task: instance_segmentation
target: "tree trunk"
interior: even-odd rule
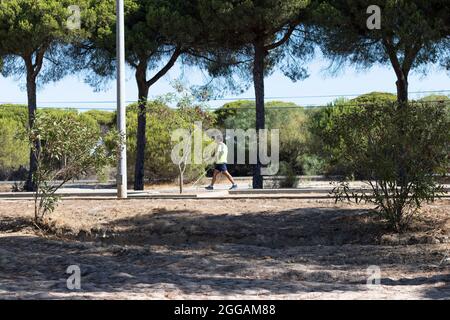
[[[255,54],[254,59],[253,76],[255,93],[256,101],[256,116],[257,152],[257,162],[254,166],[253,179],[253,189],[263,189],[263,178],[261,175],[261,165],[259,153],[260,148],[259,131],[265,128],[265,112],[264,97],[265,93],[264,84],[264,77],[265,59],[266,55],[263,43],[256,43],[254,46]]]
[[[393,44],[393,39],[388,37],[383,39],[383,43],[385,47],[395,73],[397,78],[396,87],[397,85],[397,112],[405,111],[408,106],[408,76],[414,61],[421,46],[407,48],[403,62],[401,63],[398,57],[398,51]],[[397,167],[398,175],[397,184],[404,189],[407,185],[407,179],[408,181],[406,166],[407,147],[402,143],[399,147],[399,154],[397,162]],[[404,120],[403,116],[399,122],[399,133],[400,137],[405,137],[405,129],[408,124]]]
[[[36,78],[33,73],[34,71],[31,66],[32,71],[28,65],[27,68],[27,88],[28,110],[28,122],[29,128],[33,127],[35,122],[37,107],[37,95]],[[28,176],[24,187],[25,191],[31,192],[36,190],[36,186],[33,180],[33,176],[36,171],[37,167],[37,158],[31,147],[30,151]],[[38,141],[35,147],[38,151],[39,145]]]
[[[400,107],[405,106],[408,101],[408,75],[411,68],[414,57],[414,55],[404,54],[409,57],[408,61],[404,60],[402,64],[399,59],[398,54],[398,50],[393,44],[393,39],[390,37],[384,37],[382,41],[392,66],[397,78],[396,87],[397,85],[397,100],[400,106]],[[408,52],[412,52],[409,49]]]
[[[147,111],[146,109],[149,89],[149,87],[146,81],[146,65],[144,71],[142,68],[138,68],[136,72],[136,78],[138,83],[139,99],[138,125],[137,129],[136,144],[137,142],[136,151],[135,173],[134,186],[134,190],[144,190],[144,169],[145,159],[146,137],[146,133]]]
[[[182,52],[181,48],[177,47],[173,53],[170,59],[165,66],[154,75],[151,79],[147,81],[147,72],[149,56],[139,58],[140,62],[137,66],[135,75],[139,92],[139,111],[138,118],[137,141],[134,187],[135,190],[144,190],[144,169],[145,159],[146,137],[146,119],[147,121],[146,107],[148,96],[149,88],[165,75],[174,65]]]
[[[184,178],[184,173],[182,172],[180,172],[179,179],[179,193],[182,194],[183,194]]]
[[[408,105],[408,73],[403,70],[396,70],[397,78],[396,86],[397,88],[397,94],[398,112],[402,112]],[[400,156],[398,160],[398,185],[402,187],[406,187],[408,179],[406,169],[406,150],[407,146],[403,145],[403,144],[399,146],[400,150]],[[399,124],[400,128],[400,135],[402,136],[406,135],[404,129],[408,124],[401,119]]]
[[[402,106],[406,105],[408,101],[408,94],[409,96],[408,89],[408,80],[406,75],[402,72],[401,71],[401,75],[399,75],[396,83],[397,89],[397,97],[398,103]]]

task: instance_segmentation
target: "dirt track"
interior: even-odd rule
[[[55,237],[42,236],[28,225],[32,215],[32,202],[0,202],[0,298],[53,298],[118,299],[137,298],[182,299],[199,298],[284,299],[408,299],[416,298],[450,299],[450,268],[449,259],[450,201],[443,201],[425,208],[424,218],[414,226],[412,231],[399,237],[387,232],[380,221],[364,208],[335,204],[329,201],[269,200],[220,201],[196,200],[162,200],[140,201],[64,201],[52,216]],[[82,291],[69,291],[66,286],[66,268],[70,265],[80,265]],[[374,265],[381,268],[381,285],[367,287],[368,267]]]

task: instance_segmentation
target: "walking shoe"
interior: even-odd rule
[[[214,187],[210,185],[210,186],[205,187],[206,190],[214,190]]]
[[[229,190],[234,190],[238,188],[237,184],[233,184]]]

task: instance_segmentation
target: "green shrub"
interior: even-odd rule
[[[151,181],[173,181],[178,177],[179,173],[178,167],[172,162],[171,155],[172,149],[174,145],[171,140],[172,132],[180,128],[186,128],[194,123],[194,121],[202,121],[205,130],[207,129],[213,121],[212,117],[197,107],[171,108],[163,102],[159,100],[148,102],[147,109],[147,117],[145,161],[144,165],[145,171],[145,175]],[[128,166],[129,175],[132,176],[134,172],[134,166],[136,158],[136,139],[138,108],[138,105],[130,105],[127,110],[127,144]],[[185,181],[190,181],[198,177],[205,170],[206,164],[200,165],[189,165],[185,174]]]
[[[310,155],[306,154],[306,155],[301,156],[299,160],[301,163],[303,170],[303,174],[311,176],[318,175],[322,174],[324,171],[325,161],[317,156],[313,155]]]
[[[0,177],[6,180],[11,172],[27,165],[29,160],[29,148],[27,143],[20,134],[24,129],[23,124],[13,119],[0,118],[0,169]]]
[[[442,95],[431,95],[427,96],[418,100],[418,101],[422,102],[433,103],[444,103],[448,106],[450,106],[450,99],[448,96]]]
[[[308,116],[306,111],[297,104],[278,101],[266,102],[265,120],[267,129],[280,129],[280,161],[287,162],[296,174],[302,174],[302,165],[298,160],[299,156],[307,153],[307,143],[309,136],[307,124],[308,120]],[[256,115],[255,108],[255,103],[251,101],[237,101],[225,105],[221,108],[215,111],[218,125],[221,129],[240,129],[247,130],[255,127],[255,119]],[[231,166],[232,173],[236,175],[249,175],[252,171],[252,165],[239,165],[237,166]]]
[[[62,114],[55,112],[42,112],[37,115],[34,127],[29,130],[29,142],[37,161],[37,169],[32,178],[36,186],[35,197],[35,224],[40,225],[46,225],[46,215],[52,212],[56,207],[58,201],[57,190],[71,180],[82,177],[91,170],[98,172],[109,165],[114,165],[117,154],[120,137],[113,131],[109,133],[107,137],[101,137],[98,128],[91,126],[75,113],[68,113]],[[103,140],[115,141],[116,145],[111,153]]]
[[[296,188],[298,185],[299,180],[294,170],[290,165],[289,163],[285,162],[280,162],[280,168],[279,173],[278,175],[283,177],[282,179],[278,181],[277,185],[274,187],[285,188]]]
[[[0,126],[2,129],[0,133],[0,179],[6,180],[11,179],[25,179],[24,172],[29,163],[29,155],[30,153],[28,139],[25,133],[28,126],[28,110],[26,106],[20,105],[0,105]],[[45,109],[38,109],[38,115],[45,115],[49,116],[57,122],[63,120],[68,116],[72,117],[90,128],[98,135],[103,124],[109,126],[106,130],[102,130],[105,134],[111,127],[111,119],[114,119],[114,113],[92,111],[84,113],[77,112],[76,110],[53,108],[47,108]]]
[[[372,203],[376,205],[379,212],[394,230],[399,231],[406,229],[411,221],[418,212],[423,202],[434,201],[442,191],[442,187],[438,185],[435,174],[447,172],[449,165],[450,139],[450,115],[449,108],[440,104],[411,103],[406,107],[401,107],[394,103],[383,103],[360,107],[356,106],[342,110],[337,114],[333,114],[332,123],[323,136],[329,145],[335,144],[338,151],[336,155],[338,160],[346,163],[350,172],[359,172],[365,179],[366,184],[370,187],[371,193],[353,193],[348,186],[348,181],[352,177],[348,174],[345,179],[335,190],[337,199],[345,199]]]
[[[362,106],[366,104],[373,104],[388,103],[392,103],[397,101],[397,96],[394,94],[383,92],[370,92],[372,93],[364,94],[348,101],[349,104],[353,104],[355,105]],[[344,103],[345,105],[345,100]]]
[[[27,121],[27,106],[5,105],[0,105],[0,159],[0,180],[15,180],[23,178],[25,167],[28,165],[30,153],[27,140],[24,134]]]
[[[115,128],[116,124],[116,113],[114,112],[99,110],[91,110],[84,113],[83,113],[85,116],[90,118],[96,121],[99,126],[103,129],[106,130]]]
[[[0,105],[0,119],[6,119],[13,120],[21,124],[22,124],[25,128],[28,122],[28,111],[27,106],[21,105]]]
[[[311,134],[308,145],[310,154],[314,155],[322,161],[322,170],[323,174],[328,175],[352,176],[355,178],[364,178],[362,172],[356,171],[353,167],[349,166],[342,153],[343,151],[341,138],[332,134],[336,126],[335,120],[348,114],[352,114],[356,110],[360,110],[366,106],[374,105],[384,103],[394,103],[396,100],[396,96],[390,93],[376,92],[372,92],[350,100],[340,98],[326,107],[315,109],[310,115],[308,119],[308,132]]]

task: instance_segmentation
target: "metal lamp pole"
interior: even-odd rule
[[[126,120],[125,97],[125,41],[124,18],[124,0],[116,0],[116,13],[117,19],[116,28],[117,40],[116,38],[117,57],[116,61],[117,65],[117,122],[118,130],[122,138],[121,143],[117,179],[117,197],[120,199],[126,199],[128,195],[127,188],[127,169],[126,144],[125,146],[126,138]]]

